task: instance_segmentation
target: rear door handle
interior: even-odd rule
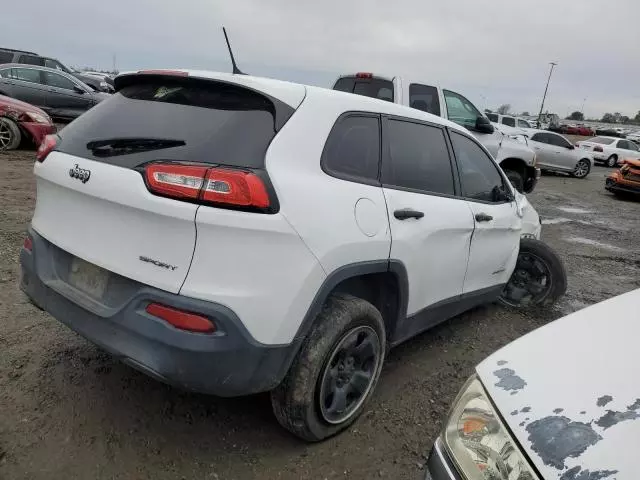
[[[493,220],[493,217],[485,213],[479,213],[475,215],[475,217],[476,221],[481,222],[488,222]]]
[[[422,212],[411,209],[402,209],[394,211],[394,218],[401,220],[405,220],[411,218],[419,219],[425,216],[423,212]]]

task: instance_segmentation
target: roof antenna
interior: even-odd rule
[[[227,45],[231,59],[233,70],[232,74],[247,75],[239,69],[235,61],[235,60],[230,44],[225,27],[222,27],[224,35]]]

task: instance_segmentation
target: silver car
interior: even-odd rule
[[[584,149],[577,148],[562,135],[548,131],[538,130],[528,130],[529,141],[529,145],[536,152],[537,158],[537,166],[544,171],[557,171],[569,173],[577,178],[584,178],[589,174],[594,162],[593,155]]]
[[[48,113],[51,117],[61,119],[74,119],[110,95],[105,93],[93,91],[90,87],[71,75],[61,71],[44,67],[21,64],[2,64],[0,68],[0,94],[4,95],[35,105]]]

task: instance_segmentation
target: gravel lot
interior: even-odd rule
[[[348,432],[317,446],[302,444],[279,427],[272,415],[268,394],[238,399],[222,399],[182,392],[157,382],[116,361],[28,303],[18,288],[18,255],[35,200],[35,187],[32,175],[33,151],[0,153],[0,377],[0,479],[193,479],[273,479],[376,478],[421,479],[426,456],[455,394],[478,362],[496,349],[527,332],[565,314],[640,286],[639,203],[617,199],[603,190],[605,169],[597,166],[585,181],[562,176],[544,176],[530,199],[544,219],[543,238],[562,255],[570,277],[567,295],[553,309],[520,313],[493,306],[483,307],[451,320],[392,351],[369,409]]]

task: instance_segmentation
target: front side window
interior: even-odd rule
[[[487,118],[492,122],[497,123],[499,122],[499,115],[494,113],[486,113]]]
[[[475,127],[477,118],[482,116],[475,106],[464,97],[461,95],[451,91],[445,90],[443,91],[449,119],[463,126],[472,128]]]
[[[456,132],[452,132],[451,137],[454,151],[459,168],[462,192],[466,198],[488,202],[502,203],[502,195],[506,188],[503,178],[494,162],[484,150],[471,139]]]
[[[56,60],[50,59],[46,59],[45,62],[45,67],[50,68],[66,72],[66,70],[62,64]]]
[[[454,184],[451,161],[447,147],[444,131],[440,128],[408,121],[394,120],[388,120],[388,154],[383,162],[382,177],[382,183],[386,185],[442,194],[454,195]]]
[[[617,146],[618,148],[628,150],[630,149],[629,144],[630,143],[625,140],[619,140]]]
[[[510,117],[503,117],[501,123],[508,126],[513,127],[515,127],[516,126],[515,119],[516,118]]]
[[[627,141],[628,147],[629,150],[638,151],[639,149],[638,145],[637,145],[632,141]]]
[[[409,88],[410,106],[413,108],[429,113],[440,116],[440,105],[438,95],[438,91],[436,87],[412,83]]]
[[[545,133],[535,133],[531,138],[531,140],[536,142],[548,144],[550,143],[549,139],[549,135]]]
[[[380,133],[379,118],[376,116],[350,115],[339,120],[331,131],[324,150],[321,163],[326,172],[340,178],[352,179],[356,181],[361,180],[377,180],[378,176],[380,153]]]
[[[60,88],[68,90],[73,90],[75,86],[75,83],[63,76],[56,73],[50,72],[44,72],[45,84],[52,87]]]
[[[555,134],[548,134],[550,142],[553,145],[566,148],[572,145],[564,137],[563,136]]]
[[[527,121],[520,119],[518,119],[517,122],[518,127],[521,128],[531,128],[531,126]]]
[[[11,77],[15,79],[33,83],[41,83],[40,71],[35,69],[27,68],[13,68],[11,71]]]

